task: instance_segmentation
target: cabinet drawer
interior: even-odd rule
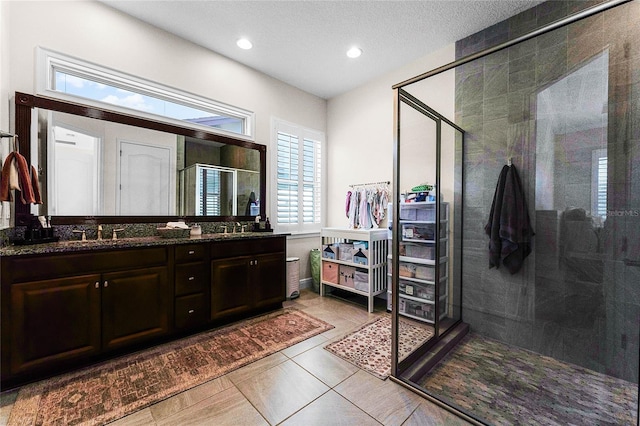
[[[208,320],[209,314],[209,310],[207,304],[207,298],[204,293],[200,293],[191,295],[175,298],[175,328],[185,328],[203,324]]]
[[[205,290],[208,283],[208,272],[207,263],[203,262],[196,262],[198,263],[180,264],[175,266],[175,295],[180,296],[193,293],[202,292]]]
[[[247,256],[257,254],[279,252],[284,252],[286,249],[286,237],[255,238],[231,241],[216,241],[211,244],[211,259],[240,256]]]
[[[175,245],[175,262],[180,263],[191,262],[205,260],[207,253],[207,244],[188,244],[184,245]]]

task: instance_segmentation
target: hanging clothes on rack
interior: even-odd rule
[[[525,258],[531,253],[531,238],[535,234],[531,226],[527,206],[520,179],[515,166],[511,165],[504,165],[500,174],[491,207],[489,220],[485,227],[485,232],[490,236],[489,247],[489,266],[499,268],[501,260],[511,274],[517,273],[521,268]]]
[[[389,197],[387,184],[390,182],[379,182],[375,183],[351,185],[352,190],[348,191],[345,202],[345,209],[348,219],[349,228],[355,229],[359,228],[364,229],[378,228],[380,223],[386,216],[386,211]]]

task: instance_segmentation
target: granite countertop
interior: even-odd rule
[[[145,247],[175,245],[244,239],[257,239],[279,237],[288,234],[277,234],[269,232],[244,232],[246,233],[224,234],[220,233],[210,234],[203,234],[202,236],[177,238],[165,238],[157,236],[122,238],[114,241],[110,239],[81,241],[79,240],[72,240],[49,243],[26,245],[20,245],[8,246],[0,248],[0,256],[16,256],[37,254],[61,253],[92,250],[91,251],[129,248],[136,247]]]

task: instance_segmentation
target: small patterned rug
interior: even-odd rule
[[[391,315],[385,315],[340,339],[327,345],[325,349],[379,378],[383,380],[387,378],[391,372]],[[399,333],[402,337],[399,342],[399,359],[403,359],[433,336],[433,330],[431,326],[408,319],[400,317]]]
[[[10,415],[8,425],[92,425],[108,423],[253,362],[332,328],[332,325],[294,309],[288,308],[222,328],[202,333],[162,345],[29,385],[21,388]]]

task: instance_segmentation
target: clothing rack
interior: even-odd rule
[[[365,186],[380,185],[390,185],[391,182],[389,181],[381,181],[379,182],[370,182],[368,183],[352,184],[348,186],[352,188]]]

